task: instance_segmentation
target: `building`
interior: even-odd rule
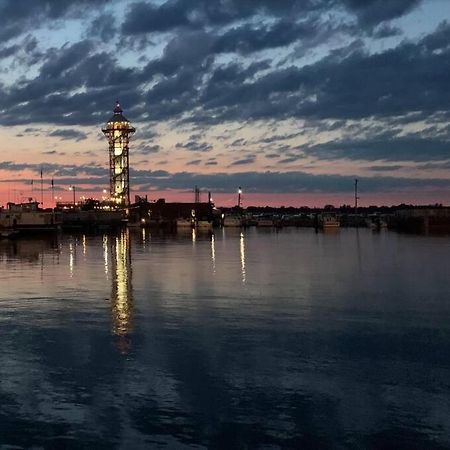
[[[123,115],[123,112],[118,101],[113,111],[113,115],[102,130],[109,143],[110,183],[110,194],[112,202],[118,207],[124,207],[130,205],[129,168],[129,140],[135,129]]]

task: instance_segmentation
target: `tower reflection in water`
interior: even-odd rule
[[[111,241],[111,262],[112,284],[111,300],[112,314],[112,332],[117,338],[117,347],[121,353],[127,353],[131,345],[130,334],[132,330],[133,306],[131,258],[130,242],[128,230],[124,230],[116,237],[110,237]]]
[[[244,233],[241,232],[240,237],[240,255],[241,267],[242,283],[245,284],[246,282],[246,278],[245,253],[245,246]]]

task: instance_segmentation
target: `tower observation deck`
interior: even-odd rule
[[[109,143],[110,186],[110,193],[112,201],[119,207],[123,207],[130,204],[129,173],[129,141],[130,137],[136,130],[123,115],[123,111],[120,106],[119,102],[116,103],[113,114],[102,131]]]

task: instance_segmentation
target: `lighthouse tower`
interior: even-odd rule
[[[119,207],[130,205],[129,176],[129,140],[131,135],[135,132],[135,128],[131,126],[128,120],[123,116],[123,112],[117,100],[112,116],[102,130],[109,144],[110,180],[110,193],[112,201]]]

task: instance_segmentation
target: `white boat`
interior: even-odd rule
[[[240,227],[243,225],[243,221],[241,216],[233,215],[226,215],[223,220],[223,226],[226,227]]]
[[[259,227],[272,227],[274,226],[274,222],[272,218],[264,217],[258,217],[260,218],[256,218],[256,225]]]
[[[376,231],[387,228],[387,222],[379,215],[374,214],[376,215],[369,215],[366,222],[368,227]]]
[[[338,217],[334,214],[329,213],[327,214],[322,214],[319,221],[321,228],[326,229],[336,229],[340,227],[340,222]]]
[[[10,202],[7,204],[7,208],[0,208],[0,227],[13,230],[22,231],[53,231],[60,228],[62,222],[60,213],[52,210],[46,210],[39,208],[39,202],[30,201],[30,202],[16,204]]]

